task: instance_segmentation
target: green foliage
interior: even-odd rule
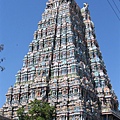
[[[0,44],[0,52],[3,50],[4,46],[3,44]]]
[[[17,114],[19,118],[19,120],[24,120],[25,116],[24,112],[24,108],[22,107],[18,109]]]
[[[0,52],[4,49],[4,45],[2,44],[0,44]],[[1,64],[4,60],[4,58],[0,58],[0,62]],[[0,71],[3,71],[4,69],[4,67],[0,66]]]
[[[55,107],[49,105],[49,103],[45,102],[35,99],[35,100],[30,103],[29,106],[30,109],[29,109],[27,114],[25,114],[24,109],[23,107],[18,109],[17,114],[17,115],[19,118],[19,120],[53,120],[54,116]]]

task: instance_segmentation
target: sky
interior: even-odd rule
[[[0,0],[0,43],[4,44],[4,49],[0,54],[0,59],[1,57],[5,58],[5,60],[1,65],[5,67],[5,70],[2,72],[0,72],[0,108],[2,107],[5,102],[5,95],[7,92],[9,87],[14,85],[16,79],[15,76],[18,70],[22,69],[23,59],[25,55],[26,55],[28,51],[28,47],[30,43],[33,39],[33,34],[36,29],[37,31],[37,26],[39,21],[41,20],[41,16],[44,11],[47,0]],[[93,21],[95,25],[95,29],[98,43],[99,43],[100,49],[102,53],[103,59],[105,63],[109,78],[110,78],[113,89],[118,97],[119,103],[120,101],[120,22],[114,13],[112,9],[108,3],[107,0],[76,0],[76,1],[81,8],[83,7],[83,3],[86,2],[89,4],[89,8],[91,15],[92,21]],[[109,0],[116,12],[119,17],[120,17],[120,13],[115,7],[112,1],[113,0]],[[120,0],[114,0],[118,7],[119,9],[120,7]]]

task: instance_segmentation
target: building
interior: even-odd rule
[[[16,76],[16,81],[14,87],[10,87],[6,95],[6,102],[3,106],[3,115],[9,118],[16,120],[18,119],[16,111],[17,111],[19,107],[24,106],[27,112],[27,104],[36,98],[40,100],[44,99],[56,107],[56,120],[119,120],[120,116],[118,108],[118,102],[117,97],[113,91],[107,73],[97,41],[94,29],[94,24],[91,20],[90,13],[88,9],[88,4],[84,2],[84,7],[81,9],[74,0],[48,0],[44,13],[42,15],[42,20],[38,24],[38,29],[35,31],[33,39],[29,46],[29,51],[25,56],[23,60],[23,66]]]
[[[0,120],[9,120],[11,119],[1,116],[0,115]]]
[[[12,120],[8,118],[3,116],[3,109],[0,109],[0,120]]]

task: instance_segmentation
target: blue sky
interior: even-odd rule
[[[0,72],[0,108],[5,102],[5,94],[6,94],[9,87],[15,83],[15,76],[18,70],[21,69],[22,65],[22,61],[25,55],[28,51],[28,47],[33,38],[33,34],[37,27],[38,22],[41,20],[41,16],[44,10],[47,0],[0,0],[0,43],[4,44],[5,48],[3,49],[5,50],[0,53],[0,57],[5,57],[6,60],[1,64],[6,68],[3,72]],[[92,21],[95,23],[95,29],[97,37],[98,42],[100,46],[100,50],[101,50],[104,61],[114,90],[118,97],[118,98],[120,102],[120,48],[120,22],[115,15],[113,11],[106,0],[76,0],[80,7],[83,7],[83,3],[86,2],[89,4],[89,7],[91,14]],[[119,9],[120,7],[120,2],[119,0],[115,0],[115,1],[118,6]],[[120,17],[120,13],[115,9],[119,17]],[[113,6],[112,0],[109,0],[112,4]]]

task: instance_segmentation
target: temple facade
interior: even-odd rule
[[[16,77],[16,81],[13,87],[10,87],[6,95],[6,101],[1,110],[2,115],[9,118],[14,120],[18,120],[17,114],[17,110],[23,105],[27,113],[28,108],[28,104],[35,99],[48,101],[51,105],[55,106],[56,110],[55,120],[120,120],[120,116],[118,108],[118,102],[117,97],[112,89],[109,77],[108,78],[107,72],[100,50],[96,37],[94,28],[94,24],[91,19],[89,9],[88,10],[89,5],[85,2],[83,8],[80,8],[74,0],[48,0],[44,13],[42,15],[42,20],[38,24],[38,29],[34,32],[34,36],[32,41],[29,46],[29,52],[24,56],[22,69],[17,72]]]

